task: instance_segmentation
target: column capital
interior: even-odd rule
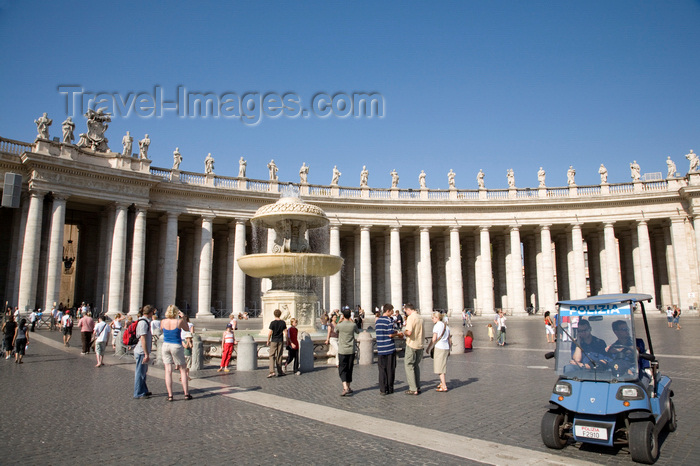
[[[647,219],[637,219],[636,222],[637,226],[647,225],[649,223],[645,220]]]
[[[33,188],[28,192],[29,196],[30,196],[34,198],[43,197],[48,193],[48,191],[34,188]]]
[[[400,232],[401,227],[399,226],[390,226],[389,228],[390,232],[395,232],[393,231]]]
[[[62,193],[52,192],[53,199],[54,201],[65,202],[70,196],[70,194],[64,193]]]
[[[581,230],[582,228],[582,223],[580,222],[574,222],[569,225],[569,228],[572,230],[576,229]]]
[[[370,225],[361,225],[360,227],[359,225],[359,230],[363,232],[365,231],[369,232],[371,227]]]
[[[481,225],[478,227],[480,232],[484,232],[484,231],[488,232],[489,231],[491,227],[488,225]]]
[[[457,225],[453,226],[450,226],[449,229],[450,232],[455,232],[459,233],[461,229],[461,227]]]
[[[424,232],[429,233],[431,227],[429,226],[421,226],[420,225],[419,230],[422,234]]]
[[[541,224],[538,229],[541,231],[549,231],[551,227],[551,224]]]
[[[138,213],[147,211],[150,206],[150,204],[134,204],[135,211]]]
[[[518,231],[520,230],[520,226],[518,225],[512,224],[508,226],[509,230],[509,231],[513,232],[514,231]]]
[[[607,220],[603,222],[604,228],[610,227],[614,227],[614,225],[616,222],[611,220]]]
[[[131,205],[125,202],[116,201],[112,203],[110,205],[111,209],[112,207],[115,211],[120,210],[125,210]]]
[[[341,225],[339,224],[330,224],[329,226],[330,230],[339,230]]]

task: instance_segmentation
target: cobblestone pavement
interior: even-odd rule
[[[605,464],[633,464],[626,449],[570,446],[560,451],[547,450],[540,440],[540,424],[554,382],[553,363],[542,358],[548,347],[539,317],[509,319],[508,345],[502,349],[486,340],[486,319],[475,320],[476,348],[472,353],[451,356],[448,365],[448,393],[438,393],[430,359],[422,362],[423,395],[407,398],[403,359],[398,361],[396,395],[379,397],[376,366],[355,366],[354,397],[339,397],[341,386],[335,367],[317,365],[313,372],[268,380],[266,366],[261,360],[257,372],[220,374],[211,366],[199,373],[191,391],[196,399],[184,402],[179,384],[175,384],[176,402],[166,403],[165,386],[157,367],[150,370],[149,387],[156,395],[147,400],[133,400],[133,360],[108,356],[106,367],[95,368],[94,355],[80,356],[78,347],[62,348],[58,332],[38,331],[22,366],[0,360],[0,384],[3,412],[0,464],[56,464],[107,463],[190,464],[204,461],[208,463],[271,464],[476,464],[454,455],[452,447],[437,451],[429,445],[432,440],[453,435],[465,445],[479,441],[483,462],[497,464],[524,464],[523,457],[509,459],[497,445],[531,453],[534,462],[549,454],[565,465],[576,460]],[[700,381],[699,318],[684,318],[683,330],[667,329],[665,319],[653,317],[651,321],[653,343],[663,372],[672,377],[679,422],[678,430],[662,440],[659,464],[700,464],[700,453],[696,431],[700,428],[697,385]],[[356,413],[369,420],[406,424],[405,431],[378,437],[374,423],[350,422],[346,413]],[[332,414],[326,419],[295,415],[286,406],[306,402]],[[259,402],[240,401],[252,393],[259,394]],[[211,328],[224,327],[221,320],[214,325],[196,324]]]

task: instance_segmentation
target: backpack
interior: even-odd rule
[[[138,322],[143,321],[147,322],[147,319],[138,319],[137,321],[130,324],[126,329],[123,336],[123,344],[129,346],[135,346],[139,341],[136,335],[136,333]]]

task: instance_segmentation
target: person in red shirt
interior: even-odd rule
[[[284,368],[285,372],[287,371],[287,367],[293,360],[293,370],[296,375],[300,375],[301,373],[299,369],[299,347],[298,338],[297,319],[293,318],[289,321],[291,326],[287,329],[287,340],[288,344],[287,346],[288,356]]]
[[[471,330],[469,330],[464,338],[465,353],[466,352],[471,352],[473,348],[473,334]]]

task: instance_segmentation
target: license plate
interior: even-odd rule
[[[608,440],[608,436],[607,429],[602,427],[596,427],[580,425],[575,425],[575,436],[582,438],[587,438],[599,440]]]

